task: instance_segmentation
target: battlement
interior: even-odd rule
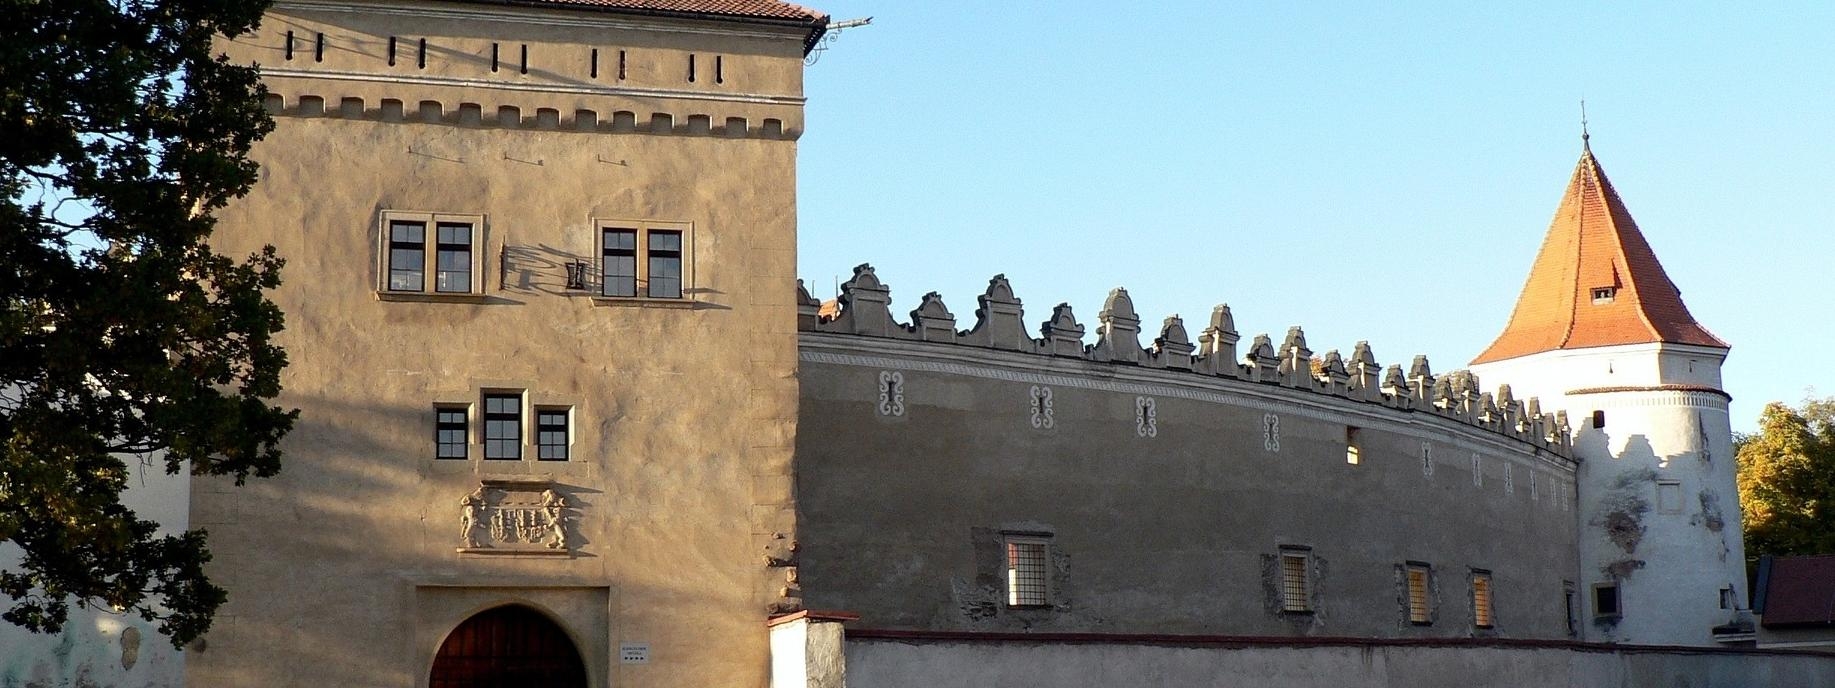
[[[1426,356],[1417,354],[1406,371],[1398,364],[1381,367],[1367,342],[1359,341],[1348,358],[1335,349],[1315,357],[1300,326],[1290,327],[1278,348],[1267,334],[1257,334],[1239,357],[1237,346],[1241,339],[1228,304],[1217,305],[1194,344],[1182,319],[1177,314],[1164,319],[1150,346],[1140,345],[1141,321],[1125,288],[1111,290],[1098,317],[1096,343],[1084,344],[1086,329],[1067,302],[1056,305],[1034,339],[1025,329],[1022,304],[1003,274],[994,276],[979,299],[974,327],[958,331],[956,318],[936,291],[924,295],[906,323],[897,322],[891,312],[891,289],[879,280],[872,265],[861,264],[841,287],[837,310],[829,312],[798,282],[798,330],[968,346],[1167,370],[1268,385],[1380,405],[1399,410],[1432,414],[1509,437],[1571,459],[1572,437],[1565,412],[1543,413],[1537,399],[1516,400],[1507,384],[1493,392],[1482,392],[1478,376],[1463,369],[1435,377]]]

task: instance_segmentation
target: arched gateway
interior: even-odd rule
[[[464,621],[443,642],[434,660],[429,683],[430,688],[586,688],[589,684],[580,654],[565,632],[550,619],[529,607],[510,605],[486,610]]]

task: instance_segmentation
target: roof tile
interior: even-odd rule
[[[1764,607],[1760,623],[1766,627],[1782,627],[1808,625],[1835,625],[1835,555],[1780,557],[1772,559],[1768,578],[1763,583]]]

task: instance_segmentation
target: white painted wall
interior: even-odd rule
[[[0,687],[67,688],[165,687],[183,685],[183,656],[166,637],[159,634],[155,625],[128,614],[79,607],[73,608],[64,629],[58,634],[35,634],[6,622],[0,622]],[[161,523],[160,535],[181,532],[188,524],[189,474],[166,475],[163,460],[123,457],[129,469],[129,488],[123,492],[122,502],[142,517]],[[0,544],[0,568],[10,569],[20,562],[21,552],[10,544]]]
[[[1569,394],[1576,391],[1606,388],[1646,388],[1678,385],[1719,389],[1724,350],[1664,344],[1644,344],[1549,352],[1472,367],[1486,389],[1509,383],[1516,398],[1539,397],[1543,412],[1565,410],[1575,434],[1575,452],[1581,463],[1577,480],[1580,561],[1578,610],[1585,640],[1651,644],[1713,645],[1712,627],[1730,623],[1746,604],[1743,546],[1729,418],[1725,398],[1709,392],[1670,390]],[[1592,585],[1618,580],[1623,611],[1616,623],[1594,619]],[[1731,586],[1736,609],[1722,609],[1720,590]],[[1593,412],[1604,411],[1605,427],[1592,428]]]

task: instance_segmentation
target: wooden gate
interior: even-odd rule
[[[586,671],[578,650],[562,629],[544,615],[526,606],[508,605],[478,613],[460,624],[441,645],[431,671],[430,688],[588,688]]]

